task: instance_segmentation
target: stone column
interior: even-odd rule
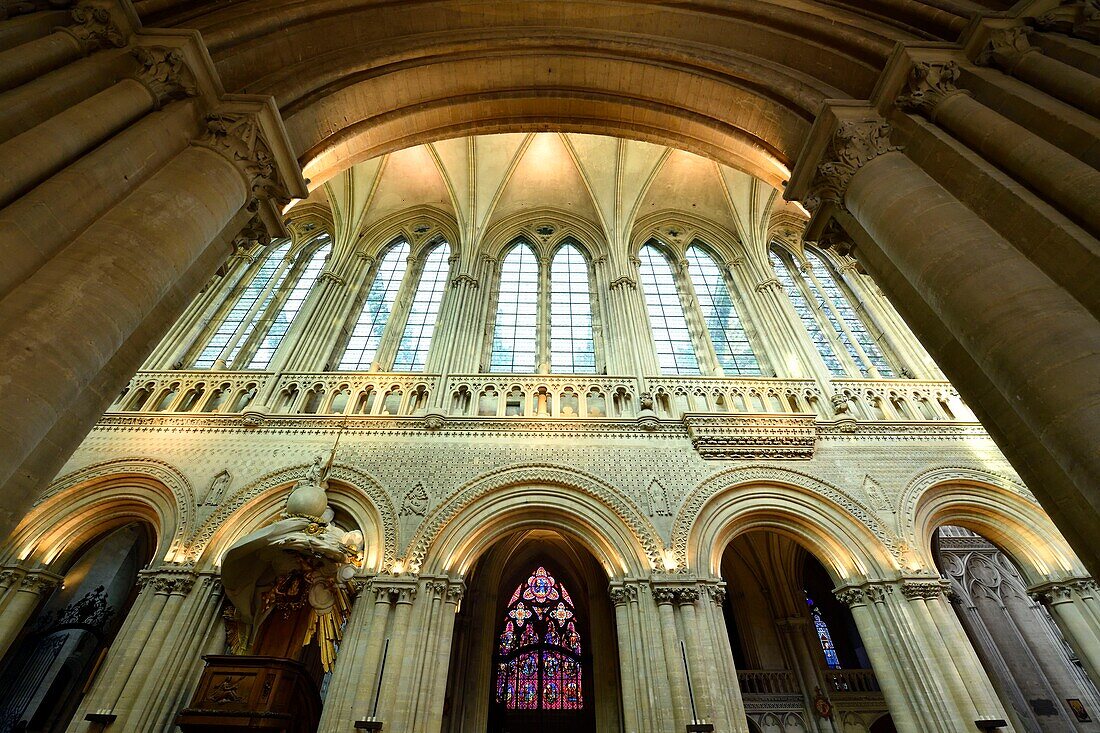
[[[1064,583],[1051,583],[1040,586],[1029,591],[1033,598],[1046,605],[1065,636],[1078,655],[1092,680],[1100,680],[1100,635],[1097,627],[1081,596],[1077,583],[1092,581],[1072,581]]]
[[[13,88],[32,80],[102,48],[125,46],[131,29],[131,18],[127,17],[121,8],[111,4],[96,5],[89,2],[83,2],[72,9],[73,24],[62,27],[50,34],[0,53],[0,91]]]
[[[390,722],[391,727],[397,726],[398,721],[404,720],[406,711],[401,708],[402,697],[410,691],[401,689],[402,671],[406,664],[415,662],[407,647],[411,630],[415,640],[420,629],[410,630],[410,620],[414,602],[417,596],[417,587],[414,579],[403,579],[403,582],[394,582],[388,589],[394,600],[393,620],[390,626],[388,660],[383,678],[378,706],[380,719]]]
[[[1100,196],[1100,171],[973,99],[971,94],[957,87],[960,69],[956,61],[917,61],[910,70],[907,92],[898,98],[898,104],[905,109],[920,112],[955,136],[962,142],[1029,187],[1042,192],[1049,201],[1083,225],[1094,235],[1100,234],[1100,209],[1095,203]]]
[[[828,161],[810,170],[799,168],[786,195],[801,195],[816,212],[811,228],[821,226],[834,213],[844,211],[866,236],[859,245],[875,263],[875,271],[908,299],[909,316],[931,314],[929,329],[947,375],[959,386],[970,385],[964,397],[983,417],[1009,457],[1035,489],[1083,558],[1100,565],[1095,543],[1087,541],[1100,517],[1095,487],[1100,481],[1100,457],[1091,436],[1100,433],[1100,385],[1094,377],[1100,369],[1100,323],[1078,302],[968,208],[953,197],[889,140],[890,126],[863,105],[831,106],[818,121],[808,155]],[[942,341],[945,331],[958,345]],[[924,324],[910,320],[919,333]]]
[[[615,334],[615,338],[606,340],[609,347],[607,358],[608,372],[643,376],[659,374],[644,304],[637,280],[637,263],[632,259],[633,272],[612,272],[610,261],[606,269],[597,269],[597,274],[607,271],[607,295],[605,299],[609,316],[606,330],[610,334]]]
[[[1082,70],[1048,56],[1039,48],[1030,44],[1028,37],[1030,29],[1022,25],[990,29],[985,47],[978,56],[978,62],[992,64],[1015,77],[1095,117],[1100,117],[1100,78]]]
[[[428,733],[437,733],[441,728],[455,625],[455,618],[466,587],[460,582],[450,581],[445,589],[436,626],[435,643],[429,648],[426,668],[429,674],[427,691],[422,697],[423,702],[418,707],[418,712],[424,709],[424,730]]]
[[[691,720],[691,705],[688,694],[687,685],[677,631],[674,605],[677,599],[677,594],[675,589],[658,587],[653,589],[653,596],[658,608],[661,641],[663,646],[665,663],[664,672],[667,676],[673,704],[672,717],[676,730],[683,729]]]
[[[637,589],[631,586],[613,586],[608,590],[614,609],[623,699],[623,722],[625,733],[636,733],[641,729],[639,723],[640,713],[644,710],[638,697],[636,681],[636,671],[634,653],[631,642],[632,636],[628,616],[628,603],[633,595],[636,599]]]
[[[274,372],[286,370],[291,372],[308,371],[322,371],[326,366],[323,360],[332,351],[333,345],[328,338],[323,338],[329,331],[325,324],[343,323],[339,319],[343,304],[348,295],[347,279],[326,267],[318,276],[317,281],[287,333],[267,369]]]
[[[44,571],[33,571],[19,575],[15,572],[8,576],[8,586],[4,604],[0,617],[0,658],[4,655],[18,637],[24,626],[30,619],[44,597],[61,581],[60,577]]]
[[[295,192],[305,192],[286,141],[272,100],[236,96],[206,118],[206,132],[198,142],[179,153],[0,301],[0,370],[7,380],[0,401],[0,477],[5,507],[0,515],[0,532],[7,532],[107,407],[186,304],[230,252],[219,239],[225,229],[238,232],[243,223],[234,223],[246,205],[265,213],[265,224],[281,227],[272,199],[287,197],[286,180]]]

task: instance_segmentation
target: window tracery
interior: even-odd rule
[[[285,299],[274,314],[266,333],[262,338],[248,365],[248,369],[265,369],[269,364],[312,288],[316,282],[331,250],[331,244],[326,242],[314,250]]]
[[[393,371],[422,371],[425,367],[450,268],[450,245],[446,242],[441,242],[432,248],[425,259],[394,361]]]
[[[581,710],[584,706],[581,663],[582,641],[577,628],[576,609],[568,590],[543,567],[539,566],[515,590],[506,606],[502,628],[497,641],[496,679],[494,686],[496,702],[511,710]]]
[[[550,311],[550,341],[551,371],[557,373],[593,373],[596,366],[592,327],[591,299],[587,263],[577,248],[567,243],[555,255],[551,266]]]
[[[497,304],[490,357],[490,372],[533,372],[536,364],[538,319],[539,271],[538,261],[529,245],[521,240],[508,252],[501,265]]]
[[[659,367],[661,373],[684,375],[700,375],[701,370],[671,265],[666,255],[650,243],[639,250],[639,277],[643,290]]]
[[[692,245],[685,253],[690,278],[695,290],[697,303],[713,344],[717,361],[727,376],[739,375],[754,376],[761,374],[761,369],[731,295],[729,288],[721,271],[710,254],[697,245]]]

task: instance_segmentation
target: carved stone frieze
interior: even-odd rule
[[[812,212],[817,210],[823,202],[832,202],[842,207],[844,195],[851,179],[857,171],[872,160],[890,152],[902,150],[901,146],[893,145],[890,140],[891,126],[884,119],[857,121],[841,121],[835,131],[822,163],[818,166],[814,180],[804,201],[806,208]]]
[[[718,415],[698,413],[686,413],[683,420],[693,445],[702,457],[710,459],[748,459],[759,458],[808,459],[813,456],[816,440],[816,416],[811,414],[767,415]]]
[[[612,291],[618,290],[623,288],[627,288],[631,290],[637,290],[637,281],[631,277],[625,276],[621,276],[612,281],[609,286]]]
[[[908,600],[931,600],[941,596],[944,592],[944,585],[940,580],[936,579],[930,580],[906,580],[901,585],[901,591],[903,596]]]
[[[141,572],[145,583],[151,586],[154,593],[165,595],[187,595],[192,589],[197,579],[195,574],[185,569],[156,569]]]
[[[934,117],[935,111],[942,102],[951,97],[960,94],[970,95],[968,91],[960,89],[957,85],[961,70],[957,62],[953,61],[943,62],[916,62],[910,69],[905,90],[896,100],[896,104],[903,109],[921,112],[930,117]]]
[[[157,109],[166,101],[195,96],[198,92],[194,75],[186,63],[182,49],[160,46],[136,46],[132,52],[139,64],[139,68],[134,78],[144,85],[152,93]]]

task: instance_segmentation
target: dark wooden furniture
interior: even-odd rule
[[[176,723],[184,733],[211,733],[215,731],[226,733],[265,731],[273,733],[315,733],[320,716],[321,704],[317,687],[302,664],[293,660],[273,657],[208,655],[204,657],[206,666],[190,705],[178,714]]]

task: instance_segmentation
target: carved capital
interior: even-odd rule
[[[255,243],[265,247],[270,243],[271,238],[261,219],[258,215],[253,215],[243,229],[234,237],[233,246],[235,255],[248,251]]]
[[[778,292],[783,289],[783,284],[773,277],[770,277],[766,280],[756,284],[756,292],[760,293],[764,293],[770,290]]]
[[[633,586],[627,586],[617,586],[609,588],[609,595],[612,602],[616,606],[625,604],[629,602],[637,599],[637,588]]]
[[[671,604],[677,601],[677,593],[675,589],[669,588],[657,588],[653,590],[654,600],[659,604]]]
[[[1003,70],[1011,72],[1028,53],[1039,52],[1038,48],[1031,45],[1028,38],[1029,28],[1024,25],[1004,28],[996,28],[991,30],[986,45],[976,59],[977,63],[985,65],[994,64]]]
[[[834,591],[835,597],[842,603],[850,607],[866,603],[866,597],[862,588],[856,587],[850,587]]]
[[[75,24],[56,29],[70,35],[80,44],[86,54],[97,50],[109,47],[121,48],[127,44],[126,34],[116,22],[109,9],[89,3],[83,3],[72,9],[71,14]]]
[[[159,108],[166,101],[196,96],[198,92],[194,76],[184,59],[184,55],[181,49],[161,46],[137,46],[132,52],[139,64],[139,68],[133,77],[149,90],[155,101],[155,107]]]
[[[456,605],[461,601],[465,593],[465,588],[463,584],[459,583],[457,584],[450,584],[446,591],[445,598],[446,602],[451,604]]]
[[[454,288],[467,288],[476,290],[480,287],[477,279],[468,274],[462,273],[454,277],[451,282],[451,286]]]
[[[945,100],[958,94],[970,94],[966,91],[958,88],[957,83],[960,73],[960,68],[955,60],[946,62],[916,62],[910,70],[905,92],[897,98],[896,104],[903,109],[921,112],[932,118],[936,109]]]
[[[636,280],[627,276],[622,276],[612,281],[609,286],[612,291],[627,288],[631,290],[636,290],[637,286]]]
[[[726,588],[716,585],[714,586],[709,586],[708,591],[710,598],[714,604],[720,607],[723,605],[726,597]]]
[[[700,599],[700,591],[696,588],[683,587],[675,590],[676,600],[678,605],[693,605]]]
[[[157,573],[153,572],[149,580],[155,593],[165,595],[187,595],[194,586],[196,578],[193,574],[177,572]]]
[[[326,269],[321,272],[318,277],[319,281],[331,282],[334,286],[342,286],[346,285],[346,280],[342,277],[331,271]]]
[[[818,166],[814,181],[804,202],[807,210],[816,211],[822,203],[829,201],[842,207],[844,195],[851,179],[861,168],[875,158],[890,152],[902,150],[901,146],[891,145],[890,138],[891,125],[882,119],[860,121],[841,121],[834,133],[823,162]]]
[[[21,578],[19,584],[19,590],[25,591],[37,594],[41,594],[51,590],[58,585],[59,581],[57,577],[41,573],[28,573]]]
[[[257,209],[259,200],[271,199],[279,205],[284,205],[290,201],[290,195],[286,188],[279,180],[279,173],[270,148],[262,133],[258,117],[255,113],[219,111],[206,115],[206,130],[196,144],[217,152],[231,162],[241,174],[249,189],[251,197],[248,208],[253,211]]]

